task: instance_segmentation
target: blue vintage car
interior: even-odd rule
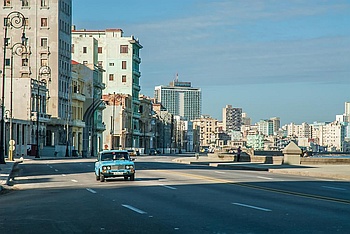
[[[99,181],[104,182],[106,178],[113,177],[124,177],[124,181],[130,178],[131,182],[135,180],[135,167],[134,163],[130,157],[127,150],[107,150],[99,152],[98,157],[95,163],[95,172],[96,180],[101,180]]]

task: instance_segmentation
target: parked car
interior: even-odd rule
[[[150,155],[157,155],[158,153],[159,152],[155,149],[150,149],[149,154]]]
[[[132,159],[131,159],[127,150],[107,150],[99,152],[98,157],[95,163],[95,172],[96,180],[101,180],[99,181],[104,182],[106,178],[115,177],[124,177],[124,181],[130,178],[131,182],[135,180],[135,165]]]
[[[130,156],[139,156],[140,154],[139,150],[131,149],[129,149],[127,150]]]

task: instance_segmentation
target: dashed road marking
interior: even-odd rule
[[[147,214],[147,212],[141,210],[132,206],[124,204],[122,204],[122,206],[131,210],[137,213],[142,214]]]
[[[269,212],[273,210],[268,209],[255,206],[247,205],[248,204],[236,203],[232,203],[232,204],[244,207],[255,209],[263,211],[266,211]]]
[[[78,181],[73,179],[70,181],[77,183]]]
[[[177,188],[170,186],[165,185],[163,184],[158,185],[169,189],[176,190]]]
[[[346,191],[347,189],[337,187],[325,186],[321,186],[324,188],[337,190]]]
[[[98,193],[94,190],[89,188],[88,188],[86,188],[86,190],[94,194]]]

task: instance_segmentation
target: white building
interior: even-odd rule
[[[167,86],[155,86],[155,96],[156,102],[161,103],[167,110],[167,111],[176,116],[179,116],[187,118],[187,120],[193,120],[201,117],[201,104],[202,100],[201,91],[199,88],[195,88],[191,86],[191,82],[179,82],[177,78]]]
[[[127,146],[130,148],[139,147],[139,141],[141,134],[139,124],[140,117],[139,108],[140,76],[141,78],[140,67],[141,59],[139,56],[139,52],[143,47],[134,36],[124,37],[122,29],[90,30],[77,30],[74,28],[72,32],[73,42],[72,48],[76,60],[85,64],[91,63],[97,59],[97,65],[105,71],[103,75],[103,82],[107,87],[102,91],[106,100],[110,100],[106,95],[124,94],[132,97],[131,106],[127,109],[131,109],[132,113],[127,115],[131,119],[130,126],[127,133],[132,135]],[[106,113],[112,113],[115,108],[112,104],[117,102],[108,102],[112,105],[106,105]],[[114,121],[105,121],[106,129],[112,129],[111,125]],[[104,131],[104,140],[110,137],[110,132]],[[122,132],[115,132],[115,135],[121,136]],[[104,145],[109,145],[110,143],[104,141]],[[116,95],[119,97],[124,95]]]
[[[345,135],[345,127],[342,123],[335,121],[333,122],[328,124],[321,127],[321,137],[322,141],[320,141],[320,145],[328,147],[328,151],[341,151]]]

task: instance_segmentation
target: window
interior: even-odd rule
[[[11,61],[10,63],[11,60],[9,59],[5,59],[5,66],[10,66]]]
[[[128,53],[128,45],[120,45],[120,53]]]
[[[126,75],[122,75],[122,82],[125,83],[126,81]]]
[[[127,67],[126,62],[126,61],[122,61],[122,69],[126,69],[126,65]]]
[[[47,48],[48,44],[48,38],[41,38],[40,43],[41,47],[46,48]]]
[[[109,63],[109,66],[114,66],[114,63]]]
[[[114,74],[109,74],[109,81],[113,81],[114,79]]]
[[[71,47],[71,53],[74,53],[74,44],[72,44]]]
[[[41,66],[48,66],[48,60],[46,59],[41,59]]]
[[[98,47],[98,53],[102,53],[102,47]]]
[[[11,0],[4,0],[4,6],[11,6]]]
[[[49,4],[47,4],[47,0],[41,0],[41,7],[45,7]]]
[[[29,6],[29,1],[27,0],[22,0],[22,6]]]
[[[102,61],[98,61],[98,67],[103,67],[103,62]]]
[[[22,66],[26,66],[24,67],[28,66],[28,58],[24,58],[23,60],[22,58]]]
[[[83,47],[83,53],[87,53],[87,47]]]
[[[88,61],[83,61],[83,64],[86,65],[88,64]]]
[[[48,27],[48,22],[47,18],[41,18],[41,27]]]

